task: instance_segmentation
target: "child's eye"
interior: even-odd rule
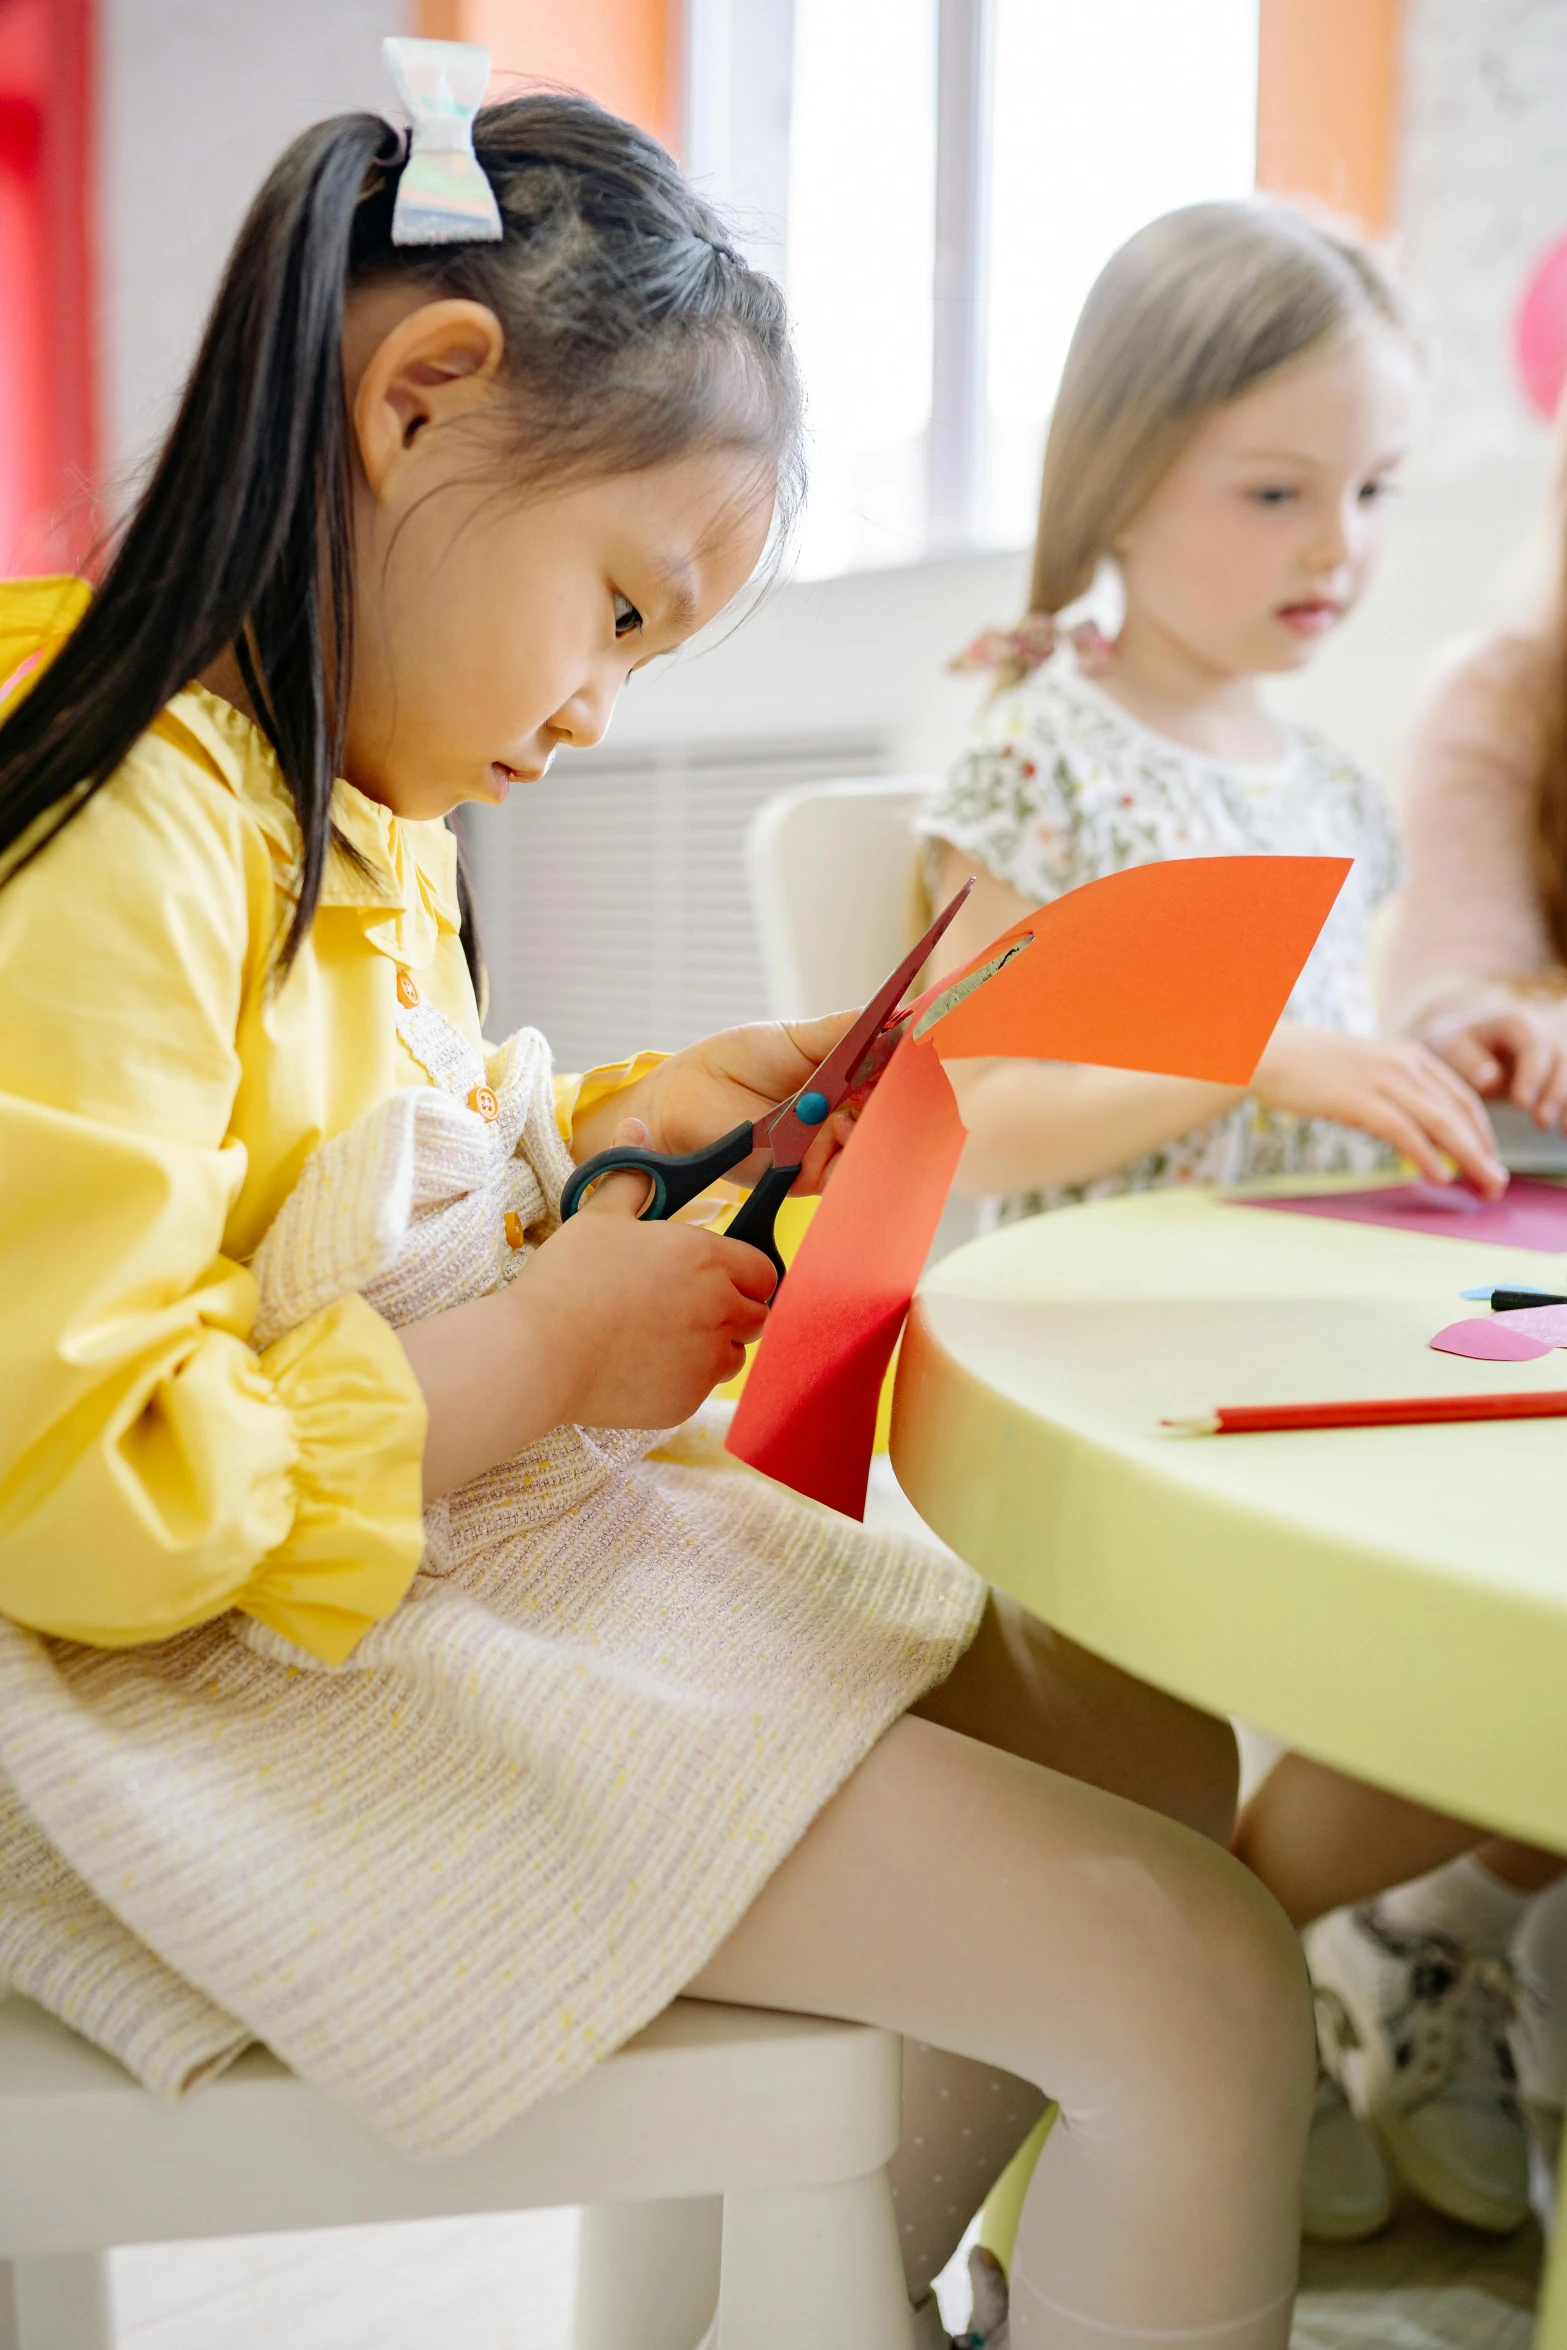
[[[1396,485],[1390,480],[1383,478],[1375,478],[1362,484],[1358,492],[1358,500],[1363,505],[1376,504],[1392,494]]]
[[[1278,508],[1294,500],[1299,494],[1294,487],[1282,485],[1266,485],[1252,490],[1249,494],[1254,502],[1268,508]]]
[[[627,598],[617,592],[613,598],[614,620],[614,630],[618,641],[641,629],[643,623],[641,614]]]

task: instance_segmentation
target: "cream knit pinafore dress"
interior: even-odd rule
[[[868,1532],[738,1467],[702,1418],[669,1436],[564,1427],[429,1510],[425,1561],[403,1605],[332,1667],[238,1612],[165,1641],[115,1652],[0,1627],[0,1975],[116,2055],[153,2091],[177,2095],[257,2039],[414,2156],[458,2154],[583,2073],[648,2021],[700,1970],[816,1814],[889,1724],[950,1670],[978,1627],[984,1588],[964,1566],[914,1541]],[[433,1083],[397,1094],[316,1153],[257,1253],[258,1347],[354,1289],[396,1326],[484,1293],[515,1274],[554,1227],[569,1160],[554,1121],[548,1048],[526,1029],[484,1061],[438,1011],[421,1003],[399,1025]],[[464,1105],[476,1084],[493,1090],[499,1114],[487,1122]]]

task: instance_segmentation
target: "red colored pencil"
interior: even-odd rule
[[[1394,1425],[1555,1416],[1567,1416],[1567,1391],[1535,1391],[1222,1408],[1200,1416],[1160,1420],[1162,1426],[1194,1433],[1218,1434]]]

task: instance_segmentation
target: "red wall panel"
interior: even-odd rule
[[[92,491],[98,463],[96,309],[93,257],[93,0],[0,0],[0,573],[49,569],[79,562],[94,534]]]

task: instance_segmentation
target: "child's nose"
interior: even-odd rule
[[[1331,507],[1323,510],[1311,550],[1314,570],[1327,574],[1345,568],[1356,558],[1364,539],[1363,517],[1358,505],[1351,507]]]
[[[549,723],[564,743],[576,748],[589,748],[601,741],[608,728],[618,696],[622,680],[617,677],[586,680],[559,709]]]

